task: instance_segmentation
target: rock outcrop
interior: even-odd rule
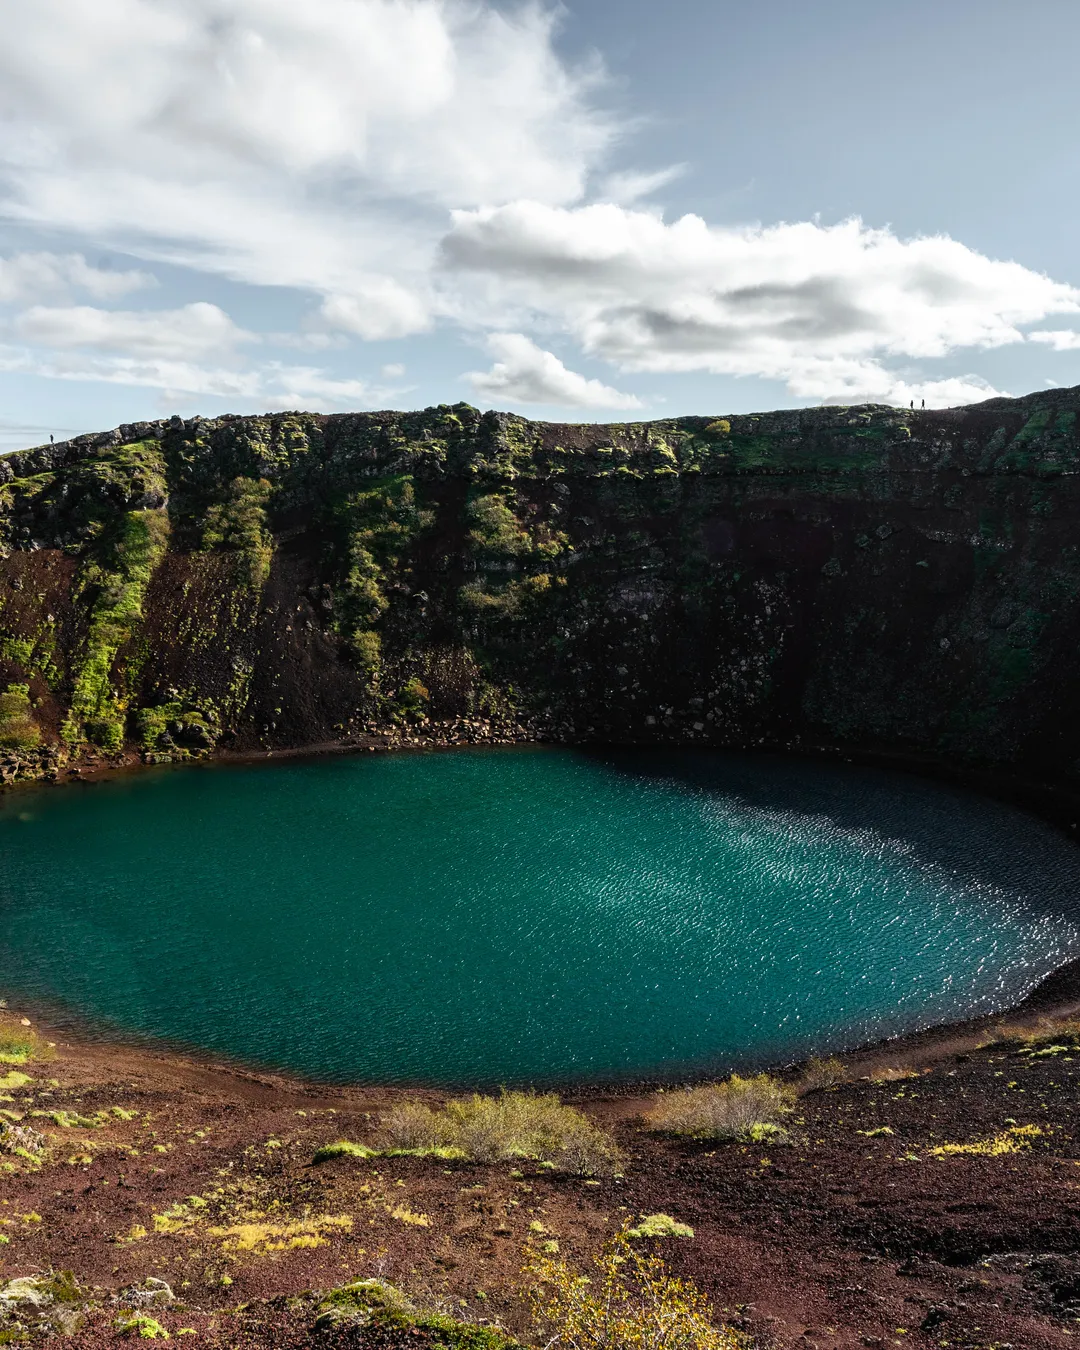
[[[611,425],[549,425],[456,404],[409,414],[285,415],[144,423],[0,458],[0,688],[23,713],[0,714],[0,748],[21,765],[92,752],[168,758],[371,738],[479,739],[530,736],[583,741],[772,746],[813,743],[904,751],[1037,773],[1066,785],[1080,776],[1080,443],[1078,387],[933,413],[864,406]]]

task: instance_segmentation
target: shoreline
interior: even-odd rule
[[[16,1007],[5,1001],[0,1009],[0,1016],[26,1018],[33,1029],[60,1047],[103,1063],[113,1059],[150,1068],[175,1070],[180,1078],[193,1073],[203,1082],[219,1078],[224,1083],[246,1083],[286,1094],[325,1097],[367,1096],[444,1098],[493,1088],[472,1081],[453,1084],[402,1081],[325,1079],[286,1069],[261,1065],[153,1036],[94,1028],[88,1020],[30,1000]],[[933,1063],[982,1046],[1003,1026],[1028,1030],[1069,1020],[1080,1015],[1080,960],[1079,956],[1064,963],[1038,983],[1023,999],[1000,1010],[861,1043],[824,1055],[839,1060],[859,1077],[883,1066],[902,1067],[908,1062]],[[703,1069],[681,1077],[555,1078],[536,1083],[536,1090],[557,1093],[563,1100],[580,1104],[620,1100],[638,1100],[660,1091],[716,1081],[729,1075]],[[753,1071],[795,1078],[811,1057],[780,1062],[764,1062]]]

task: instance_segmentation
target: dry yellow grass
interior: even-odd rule
[[[351,1229],[354,1220],[348,1215],[319,1215],[297,1220],[279,1223],[263,1222],[249,1222],[207,1228],[207,1235],[221,1242],[223,1251],[235,1254],[248,1253],[259,1255],[294,1249],[316,1248],[327,1244],[327,1233]]]
[[[776,1131],[782,1118],[793,1109],[797,1096],[795,1087],[764,1073],[749,1078],[733,1075],[726,1081],[656,1094],[653,1107],[644,1115],[647,1126],[654,1131],[688,1136],[701,1139],[734,1140],[750,1135],[755,1128],[772,1127]]]
[[[479,1095],[452,1099],[438,1112],[418,1101],[404,1101],[382,1117],[382,1134],[391,1151],[396,1149],[467,1158],[484,1164],[521,1158],[549,1162],[563,1170],[583,1175],[604,1175],[617,1171],[623,1158],[613,1139],[576,1108],[562,1104],[557,1095],[506,1090],[497,1097]]]

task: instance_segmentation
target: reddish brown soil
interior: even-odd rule
[[[367,1140],[395,1090],[315,1086],[117,1045],[59,1044],[53,1061],[26,1066],[34,1082],[5,1092],[8,1111],[136,1112],[93,1129],[25,1116],[51,1139],[47,1163],[0,1172],[0,1278],[70,1269],[97,1304],[68,1344],[77,1349],[113,1344],[118,1292],[152,1275],[169,1281],[179,1301],[156,1315],[175,1334],[187,1326],[192,1346],[264,1347],[424,1345],[429,1335],[380,1330],[313,1332],[313,1299],[292,1297],[372,1274],[386,1276],[426,1304],[529,1334],[519,1293],[524,1246],[541,1231],[580,1263],[627,1217],[662,1211],[694,1227],[695,1237],[655,1243],[673,1268],[705,1288],[717,1312],[766,1347],[945,1346],[1050,1350],[1071,1345],[1080,1329],[1080,1049],[1033,1056],[1012,1040],[986,1045],[988,1024],[973,1024],[898,1041],[848,1058],[850,1082],[801,1096],[788,1146],[679,1143],[645,1134],[639,1117],[649,1098],[641,1093],[576,1094],[584,1108],[615,1132],[631,1157],[624,1176],[597,1184],[543,1172],[415,1159],[310,1161],[318,1146],[339,1138]],[[931,1147],[997,1137],[1013,1123],[1041,1128],[1030,1148],[1001,1156],[932,1156]],[[295,1227],[269,1236],[279,1244],[305,1232],[321,1244],[238,1250],[244,1223]],[[155,1231],[154,1217],[190,1196],[210,1197],[206,1208],[189,1205],[171,1231]],[[1042,996],[1061,1007],[1073,981],[1061,979]],[[873,1081],[883,1068],[913,1070],[916,1076]],[[1012,1020],[1033,1021],[1041,1006],[1033,1002]]]

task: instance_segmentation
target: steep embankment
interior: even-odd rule
[[[542,424],[456,405],[413,414],[285,415],[140,424],[0,458],[0,710],[8,778],[94,747],[107,754],[136,749],[149,756],[296,746],[420,728],[439,738],[527,732],[553,738],[733,745],[820,743],[901,750],[1035,773],[1068,785],[1080,770],[1080,686],[1074,656],[1080,629],[1080,444],[1080,387],[934,413],[862,406],[606,426]]]

